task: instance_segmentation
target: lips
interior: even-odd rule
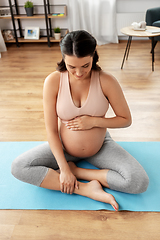
[[[76,75],[77,78],[82,78],[83,76],[84,75],[78,76]]]

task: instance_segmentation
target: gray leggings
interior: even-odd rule
[[[109,133],[107,132],[104,142],[99,152],[92,156],[84,159],[93,165],[101,169],[109,169],[107,176],[107,182],[110,188],[111,189],[123,192],[135,194],[141,193],[146,191],[149,183],[149,179],[145,171],[138,161],[133,157],[125,150],[120,146],[111,138]],[[15,159],[12,164],[11,171],[14,176],[21,181],[29,183],[38,186],[41,184],[47,173],[49,168],[51,168],[55,170],[58,169],[58,165],[51,151],[48,143],[45,143],[28,151],[24,153]],[[64,153],[67,161],[77,162],[81,160],[80,158],[74,157],[65,152]]]

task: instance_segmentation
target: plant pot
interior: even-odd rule
[[[60,40],[61,36],[61,33],[54,33],[55,40]]]
[[[33,8],[25,8],[27,16],[33,16]]]

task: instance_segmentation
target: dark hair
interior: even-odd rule
[[[58,67],[57,68],[58,71],[62,72],[68,70],[66,69],[65,60],[64,62],[65,55],[74,56],[80,58],[88,56],[93,56],[93,60],[92,67],[93,70],[99,71],[102,69],[97,64],[99,58],[98,54],[96,50],[96,46],[97,44],[96,40],[92,35],[87,32],[83,30],[78,30],[80,31],[74,31],[67,33],[60,43],[60,47],[63,58],[62,59],[58,64],[57,62]]]

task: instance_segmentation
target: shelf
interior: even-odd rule
[[[48,15],[48,18],[66,18],[67,14],[67,6],[66,5],[62,5],[64,6],[64,13],[63,14],[65,15],[61,16],[54,16],[51,14]],[[56,14],[56,13],[55,12],[55,14]]]
[[[14,18],[17,19],[40,19],[40,18],[44,19],[45,17],[45,15],[43,14],[37,15],[39,14],[31,16],[27,16],[26,14],[22,14],[20,15],[14,15]]]
[[[27,43],[32,42],[47,42],[47,40],[48,42],[47,37],[41,37],[38,39],[30,39],[18,38],[18,42],[25,43],[26,43],[29,42]],[[60,42],[61,38],[60,40],[56,40],[52,37],[50,37],[50,42]],[[15,43],[15,39],[12,40],[6,41],[4,42],[8,43]]]
[[[44,19],[45,17],[45,15],[43,14],[38,14],[40,15],[37,14],[36,16],[36,14],[32,16],[27,16],[26,14],[23,14],[19,15],[14,15],[14,18],[17,19]],[[48,18],[65,18],[66,16],[67,15],[59,16],[52,16],[52,14],[50,14],[49,13]]]
[[[14,18],[17,19],[44,19],[45,17],[45,15],[43,14],[38,14],[40,15],[37,14],[36,16],[36,14],[32,16],[27,16],[26,14],[23,14],[19,15],[14,15]],[[66,18],[66,17],[65,13],[63,16],[52,16],[52,14],[50,14],[49,13],[48,18],[52,19],[50,18]],[[0,19],[11,19],[11,16],[7,17],[0,17]]]
[[[47,18],[51,18],[49,19],[54,18],[66,18],[66,15],[60,16],[52,16],[51,14],[47,16],[49,17]]]
[[[11,16],[8,16],[4,17],[0,16],[0,19],[11,19]]]
[[[67,5],[62,4],[52,5],[49,4],[49,0],[45,1],[42,5],[35,5],[35,7],[44,7],[44,10],[40,12],[41,11],[34,10],[35,14],[32,16],[27,16],[23,10],[23,12],[19,12],[18,8],[24,8],[24,5],[19,5],[17,4],[18,0],[8,0],[11,16],[0,16],[0,19],[9,19],[12,21],[14,34],[15,38],[12,40],[6,41],[6,43],[16,43],[17,47],[19,47],[18,43],[41,42],[48,42],[48,46],[51,47],[50,43],[53,42],[60,42],[60,40],[55,40],[55,38],[51,37],[53,33],[52,22],[54,21],[51,19],[59,19],[66,18],[67,14]],[[24,35],[23,31],[24,31],[21,26],[21,23],[24,18],[26,20],[43,19],[46,24],[46,33],[41,36],[39,39],[24,39]],[[59,8],[51,8],[55,6],[55,7],[60,6],[58,7],[63,7],[63,9]],[[43,37],[43,36],[46,35],[47,33],[47,36]],[[57,10],[59,11],[57,13],[56,9]],[[14,1],[14,5],[12,4]],[[17,35],[17,31],[18,29],[18,33]],[[20,37],[17,36],[22,36]]]
[[[59,40],[55,40],[54,37],[50,37],[50,42],[60,42],[62,38]]]

